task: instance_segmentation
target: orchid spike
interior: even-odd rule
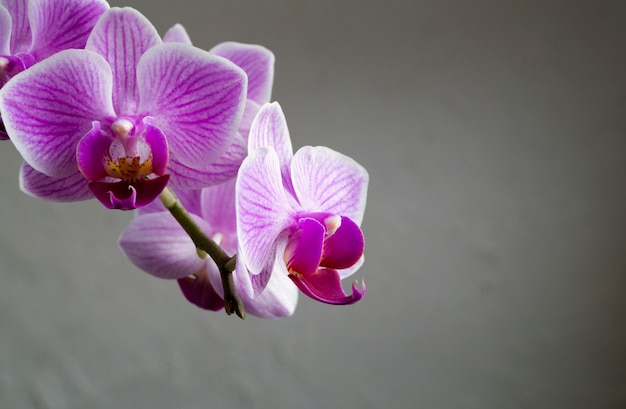
[[[11,78],[46,58],[64,49],[84,48],[89,34],[98,19],[109,7],[107,1],[101,0],[0,0],[0,87],[7,83]],[[4,125],[0,119],[0,139],[9,139]]]
[[[365,207],[368,179],[367,171],[353,160],[326,147],[303,147],[293,155],[286,121],[278,103],[263,105],[252,124],[249,139],[249,155],[243,162],[238,174],[236,189],[236,207],[239,244],[237,274],[245,279],[245,290],[252,295],[262,293],[269,279],[277,274],[288,276],[301,291],[315,300],[330,304],[351,304],[361,299],[366,290],[364,283],[362,291],[353,283],[351,295],[344,294],[340,280],[355,272],[363,262],[364,240],[360,227]]]
[[[144,16],[132,8],[111,8],[102,15],[89,36],[85,49],[61,51],[11,80],[0,92],[0,111],[14,143],[31,170],[23,173],[22,187],[30,188],[27,192],[44,199],[70,201],[95,196],[105,207],[129,210],[149,204],[168,184],[175,188],[187,187],[184,175],[191,170],[198,169],[219,159],[233,142],[244,110],[247,81],[244,71],[228,60],[185,44],[163,43],[156,30]],[[64,190],[70,182],[75,187],[73,195]],[[82,176],[85,182],[79,186],[73,184]]]
[[[139,210],[138,215],[129,225],[120,237],[119,243],[122,250],[137,267],[157,277],[168,279],[176,279],[183,294],[188,301],[203,309],[216,311],[224,307],[223,292],[220,273],[216,265],[208,257],[200,258],[191,239],[163,206],[155,202]],[[237,248],[235,205],[235,181],[232,180],[221,185],[193,191],[177,191],[178,198],[204,232],[222,247],[228,254],[233,254]],[[286,276],[275,275],[269,282],[264,292],[256,297],[251,297],[241,290],[246,278],[235,275],[235,286],[248,314],[265,318],[276,318],[292,315],[297,304],[298,292]]]

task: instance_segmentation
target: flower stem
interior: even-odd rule
[[[213,260],[216,264],[220,272],[224,293],[225,311],[229,315],[234,313],[242,319],[246,318],[243,304],[237,295],[234,283],[233,273],[235,266],[235,262],[236,256],[230,257],[226,253],[221,247],[205,234],[182,205],[174,193],[168,187],[160,194],[160,198],[164,206],[179,223],[190,237],[197,248],[207,253]]]

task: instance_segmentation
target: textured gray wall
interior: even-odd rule
[[[94,202],[61,205],[37,201],[20,193],[17,185],[18,155],[8,142],[0,145],[0,408],[444,408],[626,408],[626,160],[626,3],[622,1],[330,1],[145,0],[125,2],[146,14],[162,33],[176,21],[185,25],[196,45],[206,48],[225,40],[262,43],[274,51],[277,58],[274,98],[282,103],[296,148],[306,144],[327,145],[355,158],[370,171],[371,181],[365,220],[366,263],[357,275],[365,277],[369,292],[361,303],[348,307],[329,307],[302,298],[294,318],[267,322],[253,317],[243,322],[222,313],[205,313],[186,303],[174,283],[155,279],[134,268],[117,249],[116,239],[132,215],[106,210]]]

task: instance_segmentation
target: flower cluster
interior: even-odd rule
[[[10,140],[24,159],[19,178],[22,190],[35,197],[55,201],[99,200],[107,209],[138,210],[135,218],[121,235],[119,243],[123,252],[139,268],[157,277],[176,280],[187,300],[206,310],[229,309],[231,300],[239,301],[248,313],[269,319],[293,314],[299,291],[316,300],[330,304],[351,304],[361,299],[366,290],[353,283],[351,295],[344,292],[340,281],[354,273],[363,263],[364,241],[360,226],[365,206],[368,176],[364,168],[346,156],[325,147],[302,147],[294,155],[284,115],[278,103],[270,103],[274,72],[274,53],[259,45],[225,42],[207,51],[194,47],[182,25],[175,25],[162,37],[146,18],[133,8],[111,8],[102,0],[0,0],[0,138]]]

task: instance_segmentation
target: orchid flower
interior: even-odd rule
[[[34,196],[49,200],[64,201],[84,200],[95,196],[106,207],[126,210],[144,206],[157,197],[167,184],[175,188],[188,187],[184,177],[187,171],[214,162],[227,150],[236,134],[244,110],[247,81],[244,71],[228,60],[185,44],[163,43],[154,26],[139,12],[131,8],[111,8],[104,13],[91,32],[84,50],[64,50],[50,57],[11,80],[0,92],[0,107],[7,130],[25,162],[20,174],[22,189]]]
[[[236,210],[238,245],[237,265],[235,276],[249,296],[261,294],[269,281],[276,275],[287,276],[306,295],[318,301],[331,304],[349,304],[360,300],[366,291],[364,283],[362,292],[353,282],[351,295],[345,295],[340,280],[355,272],[363,262],[364,239],[360,227],[365,207],[368,179],[367,171],[353,160],[326,147],[304,147],[293,154],[286,122],[278,102],[263,106],[252,123],[249,138],[249,155],[241,164],[236,183]]]
[[[98,0],[0,0],[0,88],[11,78],[34,64],[64,49],[84,48],[89,34],[99,17],[109,7],[107,1]],[[9,139],[4,126],[0,121],[0,139]]]
[[[219,269],[209,258],[200,258],[192,241],[185,231],[160,203],[156,201],[139,210],[139,214],[129,225],[122,234],[119,241],[121,249],[136,266],[154,276],[167,279],[176,279],[186,299],[201,308],[214,311],[222,309],[224,305],[222,284]],[[214,239],[228,254],[233,254],[237,248],[235,205],[235,179],[221,185],[193,191],[177,191],[178,196],[183,205],[206,234]],[[298,292],[286,276],[275,275],[270,280],[264,291],[255,298],[250,297],[240,290],[240,283],[234,283],[247,313],[264,318],[276,318],[292,315],[297,304]]]
[[[177,174],[179,181],[180,187],[186,189],[196,189],[200,186],[215,185],[235,177],[243,159],[247,156],[247,143],[250,125],[262,105],[270,101],[273,82],[275,57],[271,51],[261,45],[232,42],[225,42],[217,45],[209,51],[213,54],[226,58],[244,70],[248,79],[247,95],[243,117],[240,123],[237,134],[228,150],[213,164],[207,163],[205,167],[199,168],[186,168],[184,173]],[[190,37],[182,25],[176,24],[167,31],[163,38],[164,42],[182,43],[191,45]]]

